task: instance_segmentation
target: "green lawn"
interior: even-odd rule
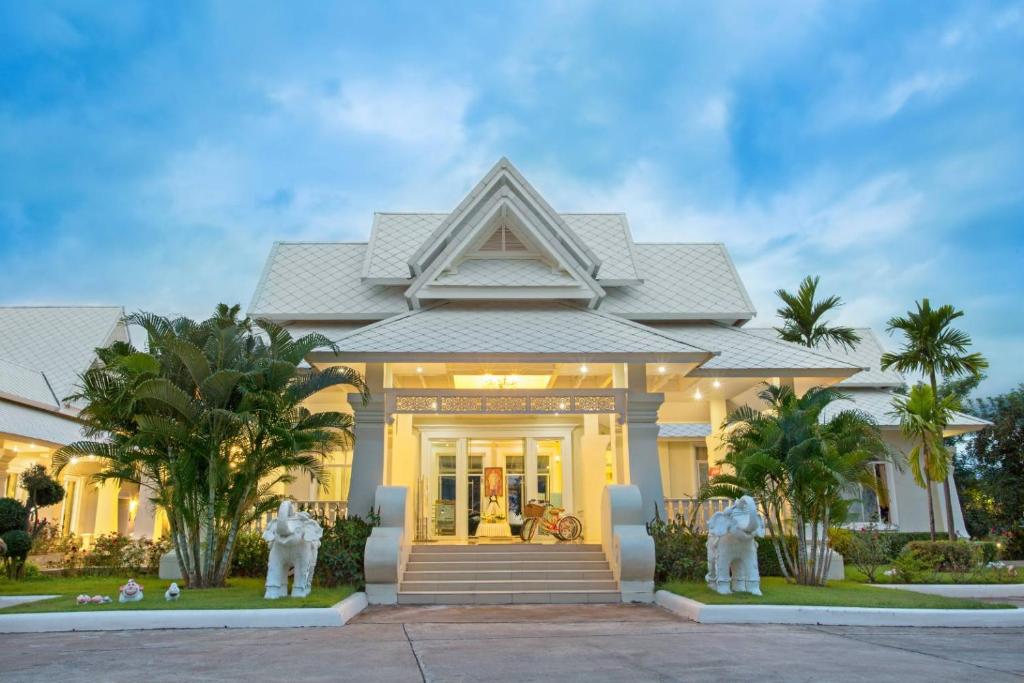
[[[779,577],[763,577],[761,588],[764,595],[759,597],[743,593],[721,595],[709,589],[705,583],[676,581],[663,584],[662,589],[708,604],[741,604],[829,606],[894,608],[971,609],[1013,608],[1012,605],[930,595],[906,591],[880,588],[849,581],[829,582],[828,587],[814,587],[789,584]]]
[[[969,576],[966,581],[959,581],[963,583],[976,584],[1013,584],[1024,583],[1024,570],[1018,570],[1015,576],[1000,575],[992,571],[979,572]],[[935,584],[953,584],[958,583],[957,577],[948,572],[932,572],[924,580],[914,583]],[[866,583],[867,579],[866,575],[858,569],[850,564],[845,564],[845,580]],[[882,584],[889,583],[896,583],[882,573],[892,567],[892,565],[885,565],[879,569],[875,575],[876,583]]]
[[[138,602],[121,604],[117,602],[118,588],[128,579],[116,577],[83,576],[79,577],[43,577],[14,581],[0,578],[0,595],[24,595],[57,594],[58,598],[0,609],[0,614],[75,611],[197,609],[286,608],[303,607],[330,607],[354,592],[350,585],[332,588],[314,587],[311,595],[305,598],[284,598],[276,600],[263,600],[264,580],[257,578],[230,578],[226,588],[195,590],[183,588],[179,600],[167,602],[162,595],[171,582],[154,576],[140,576],[135,579],[144,586],[144,599]],[[114,602],[107,604],[78,606],[74,600],[81,593],[110,596]]]

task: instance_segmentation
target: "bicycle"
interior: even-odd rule
[[[574,541],[579,538],[582,532],[582,523],[576,516],[569,514],[564,514],[564,508],[556,507],[545,501],[530,500],[526,505],[524,512],[524,521],[520,531],[520,538],[525,542],[531,542],[538,532],[554,536],[562,541],[569,542]]]

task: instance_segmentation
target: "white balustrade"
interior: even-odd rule
[[[300,511],[306,512],[321,521],[324,525],[333,524],[336,520],[347,516],[347,501],[315,500],[313,501],[293,501],[294,506]],[[262,531],[275,516],[276,511],[266,511],[254,524],[256,529]]]
[[[694,498],[678,498],[670,499],[665,499],[666,515],[669,521],[683,521],[688,523],[692,521],[693,527],[706,530],[708,521],[714,513],[722,511],[731,504],[731,500],[727,498],[711,498],[701,502]]]

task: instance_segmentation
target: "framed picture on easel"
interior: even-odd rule
[[[504,479],[502,467],[488,467],[484,469],[484,497],[489,498],[496,498],[503,496],[503,483]]]

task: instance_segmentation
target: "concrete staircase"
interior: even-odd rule
[[[398,589],[398,603],[406,605],[443,604],[516,604],[617,603],[621,601],[621,593],[599,544],[482,544],[478,545],[417,545],[413,547]]]

